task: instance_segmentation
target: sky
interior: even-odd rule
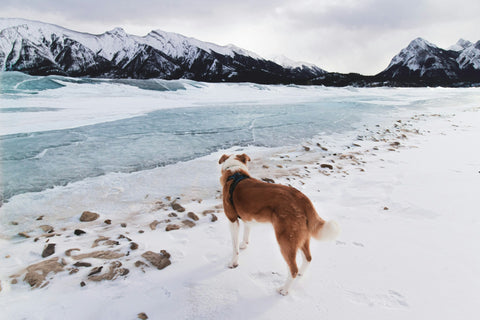
[[[480,1],[476,0],[254,0],[104,0],[0,0],[1,17],[32,19],[55,24],[78,31],[99,34],[117,27],[122,27],[128,33],[142,36],[153,30],[159,29],[222,45],[233,44],[269,59],[282,54],[292,60],[312,63],[330,72],[353,72],[372,75],[384,70],[395,55],[417,37],[421,37],[441,48],[448,48],[461,38],[474,42],[480,40]]]

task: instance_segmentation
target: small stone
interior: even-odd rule
[[[139,245],[137,243],[133,242],[131,242],[130,247],[131,250],[135,250],[138,249]]]
[[[49,256],[55,253],[55,245],[57,244],[49,243],[44,249],[42,253],[42,257],[44,258]]]
[[[88,211],[84,211],[81,216],[80,219],[81,222],[87,222],[94,221],[94,220],[98,219],[99,215],[100,214]]]
[[[94,267],[88,275],[89,276],[91,276],[97,274],[101,272],[103,268],[103,266],[99,266],[101,267]]]
[[[79,236],[86,233],[86,232],[80,229],[75,229],[74,232],[75,235]]]
[[[86,284],[83,280],[80,284],[81,288],[82,287],[86,286]]]
[[[307,146],[303,146],[304,150],[308,152],[309,150],[310,152],[310,147]]]
[[[389,210],[389,208],[388,207],[384,207],[383,210]]]
[[[176,224],[170,224],[168,225],[167,225],[165,230],[168,232],[169,231],[176,230],[180,229],[180,226]]]
[[[183,220],[182,223],[186,226],[190,228],[194,227],[196,225],[195,222],[194,222],[190,220]]]
[[[198,221],[199,219],[199,217],[193,212],[188,212],[187,216],[189,217],[187,218],[193,219],[191,220]]]
[[[143,234],[144,232],[144,230],[138,230],[138,233]]]
[[[69,275],[71,275],[76,273],[80,270],[77,268],[72,268],[69,273]]]
[[[172,202],[171,205],[172,209],[178,212],[184,212],[185,210],[185,208],[179,204],[175,202]]]
[[[18,222],[14,221],[11,221],[10,224],[15,226],[18,225]]]
[[[113,222],[109,219],[106,219],[104,222],[105,224],[109,225]]]
[[[52,226],[48,225],[41,225],[40,227],[44,232],[48,233],[52,233],[54,230],[54,228]]]
[[[30,236],[25,232],[21,232],[17,234],[20,236],[26,238],[30,238]]]
[[[211,217],[211,222],[214,222],[218,220],[218,217],[214,214],[212,212]]]
[[[165,251],[161,253],[157,253],[150,251],[148,251],[142,254],[143,259],[144,258],[148,261],[159,270],[163,269],[169,265],[171,264],[171,262],[169,258],[170,255]]]
[[[140,319],[144,320],[148,319],[148,316],[143,312],[142,312],[137,315],[138,319]]]
[[[156,226],[160,223],[158,220],[155,220],[149,224],[150,229],[152,230],[156,230]]]
[[[43,217],[45,216],[42,215],[40,216],[35,220],[39,221],[43,220]]]
[[[134,265],[137,267],[146,266],[147,266],[144,262],[140,261],[136,261]]]
[[[121,223],[121,227],[126,228],[127,226],[127,224],[125,223]]]
[[[329,164],[321,164],[320,167],[322,168],[326,168],[332,170],[333,170],[333,166]]]
[[[202,213],[203,216],[206,216],[208,214],[216,212],[214,211],[216,210],[207,209],[209,210],[204,210]]]
[[[18,282],[18,280],[14,278],[13,280],[12,278],[11,284],[17,284]]]
[[[268,178],[261,178],[262,181],[269,183],[274,183],[276,182],[272,179]]]
[[[177,217],[179,216],[175,213],[173,212],[169,214],[168,213],[168,217]]]
[[[73,266],[78,267],[91,267],[92,265],[91,263],[85,262],[75,262],[77,263],[73,264]]]

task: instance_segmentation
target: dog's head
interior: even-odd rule
[[[245,154],[237,155],[227,155],[223,154],[218,163],[222,165],[221,170],[222,174],[228,171],[232,173],[239,171],[244,171],[244,173],[248,174],[247,162],[251,161],[251,160],[249,156]]]

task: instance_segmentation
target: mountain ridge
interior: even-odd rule
[[[93,77],[146,79],[150,78],[175,79],[184,78],[198,81],[217,82],[238,82],[311,84],[333,86],[353,85],[358,86],[461,86],[480,85],[480,41],[474,43],[461,39],[449,49],[442,49],[422,38],[416,38],[393,58],[385,70],[372,77],[354,73],[345,74],[326,71],[315,65],[303,62],[295,62],[285,57],[269,60],[257,54],[233,45],[222,46],[175,33],[158,30],[153,30],[144,36],[128,35],[124,29],[118,27],[97,35],[70,30],[57,25],[22,19],[12,19],[0,18],[0,66],[2,71],[19,71],[35,75],[44,75],[55,74],[76,77]]]

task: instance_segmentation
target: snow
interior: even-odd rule
[[[195,160],[133,174],[112,174],[107,178],[93,178],[46,191],[35,196],[27,195],[3,206],[0,210],[11,210],[14,202],[26,214],[16,226],[4,223],[3,229],[27,231],[33,238],[1,237],[0,242],[0,306],[2,319],[90,319],[135,319],[141,311],[151,319],[418,319],[472,319],[476,313],[480,288],[478,273],[480,266],[480,219],[477,213],[480,163],[480,150],[477,146],[480,133],[480,100],[444,99],[455,94],[455,89],[423,89],[422,93],[438,97],[436,105],[430,104],[423,109],[405,108],[383,119],[379,115],[379,125],[344,134],[316,137],[296,146],[271,149],[250,147],[223,150]],[[218,160],[222,153],[246,152],[252,157],[251,174],[259,178],[267,176],[282,184],[291,184],[311,198],[321,216],[338,221],[343,232],[335,243],[312,242],[313,261],[305,277],[300,279],[287,297],[280,296],[275,289],[283,283],[287,273],[271,227],[261,224],[253,226],[250,246],[240,254],[240,265],[235,269],[226,268],[231,252],[228,224],[220,207]],[[93,251],[91,245],[101,235],[121,242],[118,246],[101,248],[131,253],[120,261],[130,273],[111,281],[94,282],[86,280],[92,268],[83,268],[71,275],[66,271],[49,275],[49,284],[43,288],[33,289],[23,281],[24,267],[42,260],[40,254],[47,242],[56,244],[55,257],[63,258],[69,267],[74,260],[63,253],[69,248],[80,248],[82,253]],[[171,210],[167,196],[175,197],[187,211],[177,214],[183,219],[186,212],[193,211],[200,217],[195,227],[165,232],[165,223],[152,230],[148,227],[152,221],[166,219]],[[171,253],[172,264],[162,271],[151,267],[138,268],[133,265],[148,250],[158,252],[163,249]],[[51,224],[60,235],[33,241],[42,234],[37,227],[42,224]],[[99,221],[80,223],[77,218],[83,210],[100,212]],[[139,244],[138,250],[130,250],[128,240],[117,238],[121,233]],[[107,268],[110,262],[91,258],[84,260]],[[398,90],[391,93],[409,100],[408,91]],[[320,169],[318,163],[331,163],[336,170]],[[62,219],[63,210],[77,212],[76,216]],[[203,215],[204,210],[212,210],[219,219],[211,222],[211,213]],[[87,231],[83,236],[72,235],[76,227]],[[464,91],[474,97],[478,89]],[[42,221],[34,220],[40,214],[45,215]],[[11,284],[13,274],[19,283]],[[339,94],[337,90],[329,89],[330,94]],[[111,226],[102,222],[111,218]]]

